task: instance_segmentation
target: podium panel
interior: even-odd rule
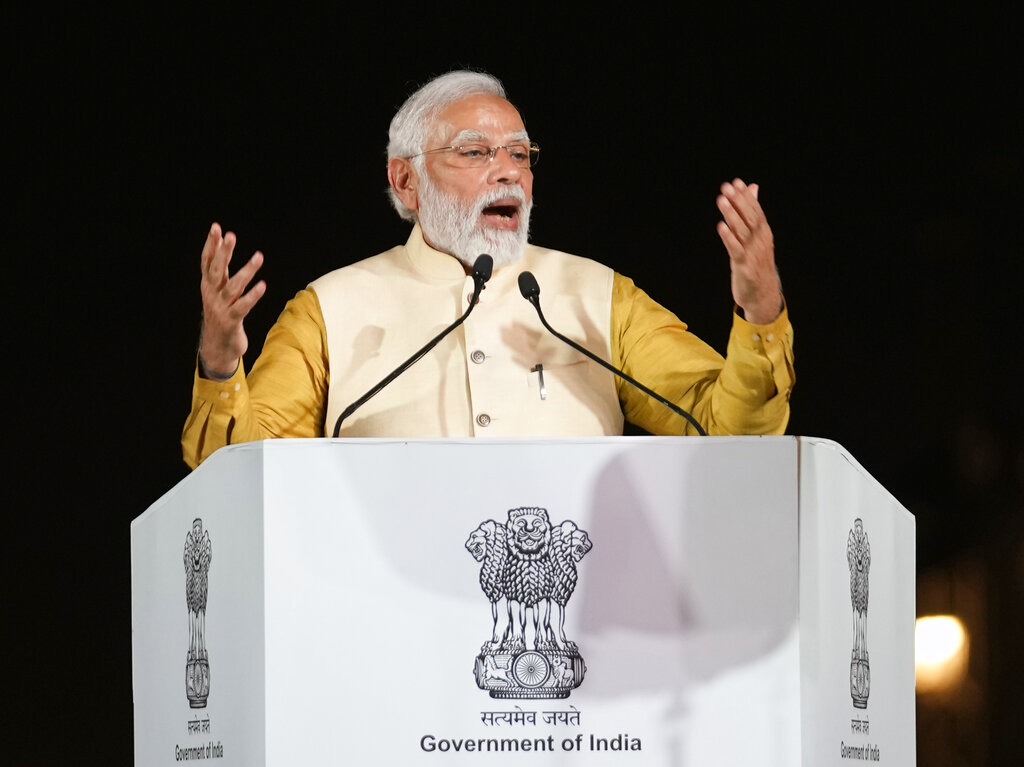
[[[912,518],[834,442],[793,438],[643,438],[525,441],[282,440],[232,446],[218,452],[132,523],[133,669],[136,765],[160,765],[209,759],[223,765],[361,764],[674,765],[914,764],[914,530]]]

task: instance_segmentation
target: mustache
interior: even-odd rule
[[[479,214],[489,207],[500,201],[505,201],[512,199],[517,201],[524,210],[530,207],[527,203],[525,193],[521,187],[517,185],[513,185],[505,189],[496,189],[485,193],[475,201],[475,212]]]

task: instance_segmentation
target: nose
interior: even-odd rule
[[[523,172],[521,168],[514,163],[508,151],[504,146],[496,149],[490,160],[488,167],[488,180],[492,183],[501,183],[508,184],[518,182]]]

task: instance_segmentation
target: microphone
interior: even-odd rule
[[[523,271],[518,278],[519,289],[524,298],[533,305],[543,326],[557,338],[654,399],[667,407],[690,423],[700,436],[706,436],[706,433],[694,417],[676,405],[603,360],[572,340],[552,328],[545,318],[541,309],[539,297],[540,289],[536,279],[530,271]]]
[[[492,274],[493,260],[490,255],[481,254],[474,263],[471,274],[474,282],[474,290],[467,309],[462,316],[436,336],[423,347],[357,400],[348,406],[337,419],[333,432],[333,437],[339,437],[342,422],[425,355],[450,333],[465,321],[478,302],[479,296]]]

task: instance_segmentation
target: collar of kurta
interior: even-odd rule
[[[450,255],[434,249],[425,242],[420,225],[417,223],[413,228],[405,247],[413,269],[428,279],[449,282],[466,278],[466,270],[461,261]]]

